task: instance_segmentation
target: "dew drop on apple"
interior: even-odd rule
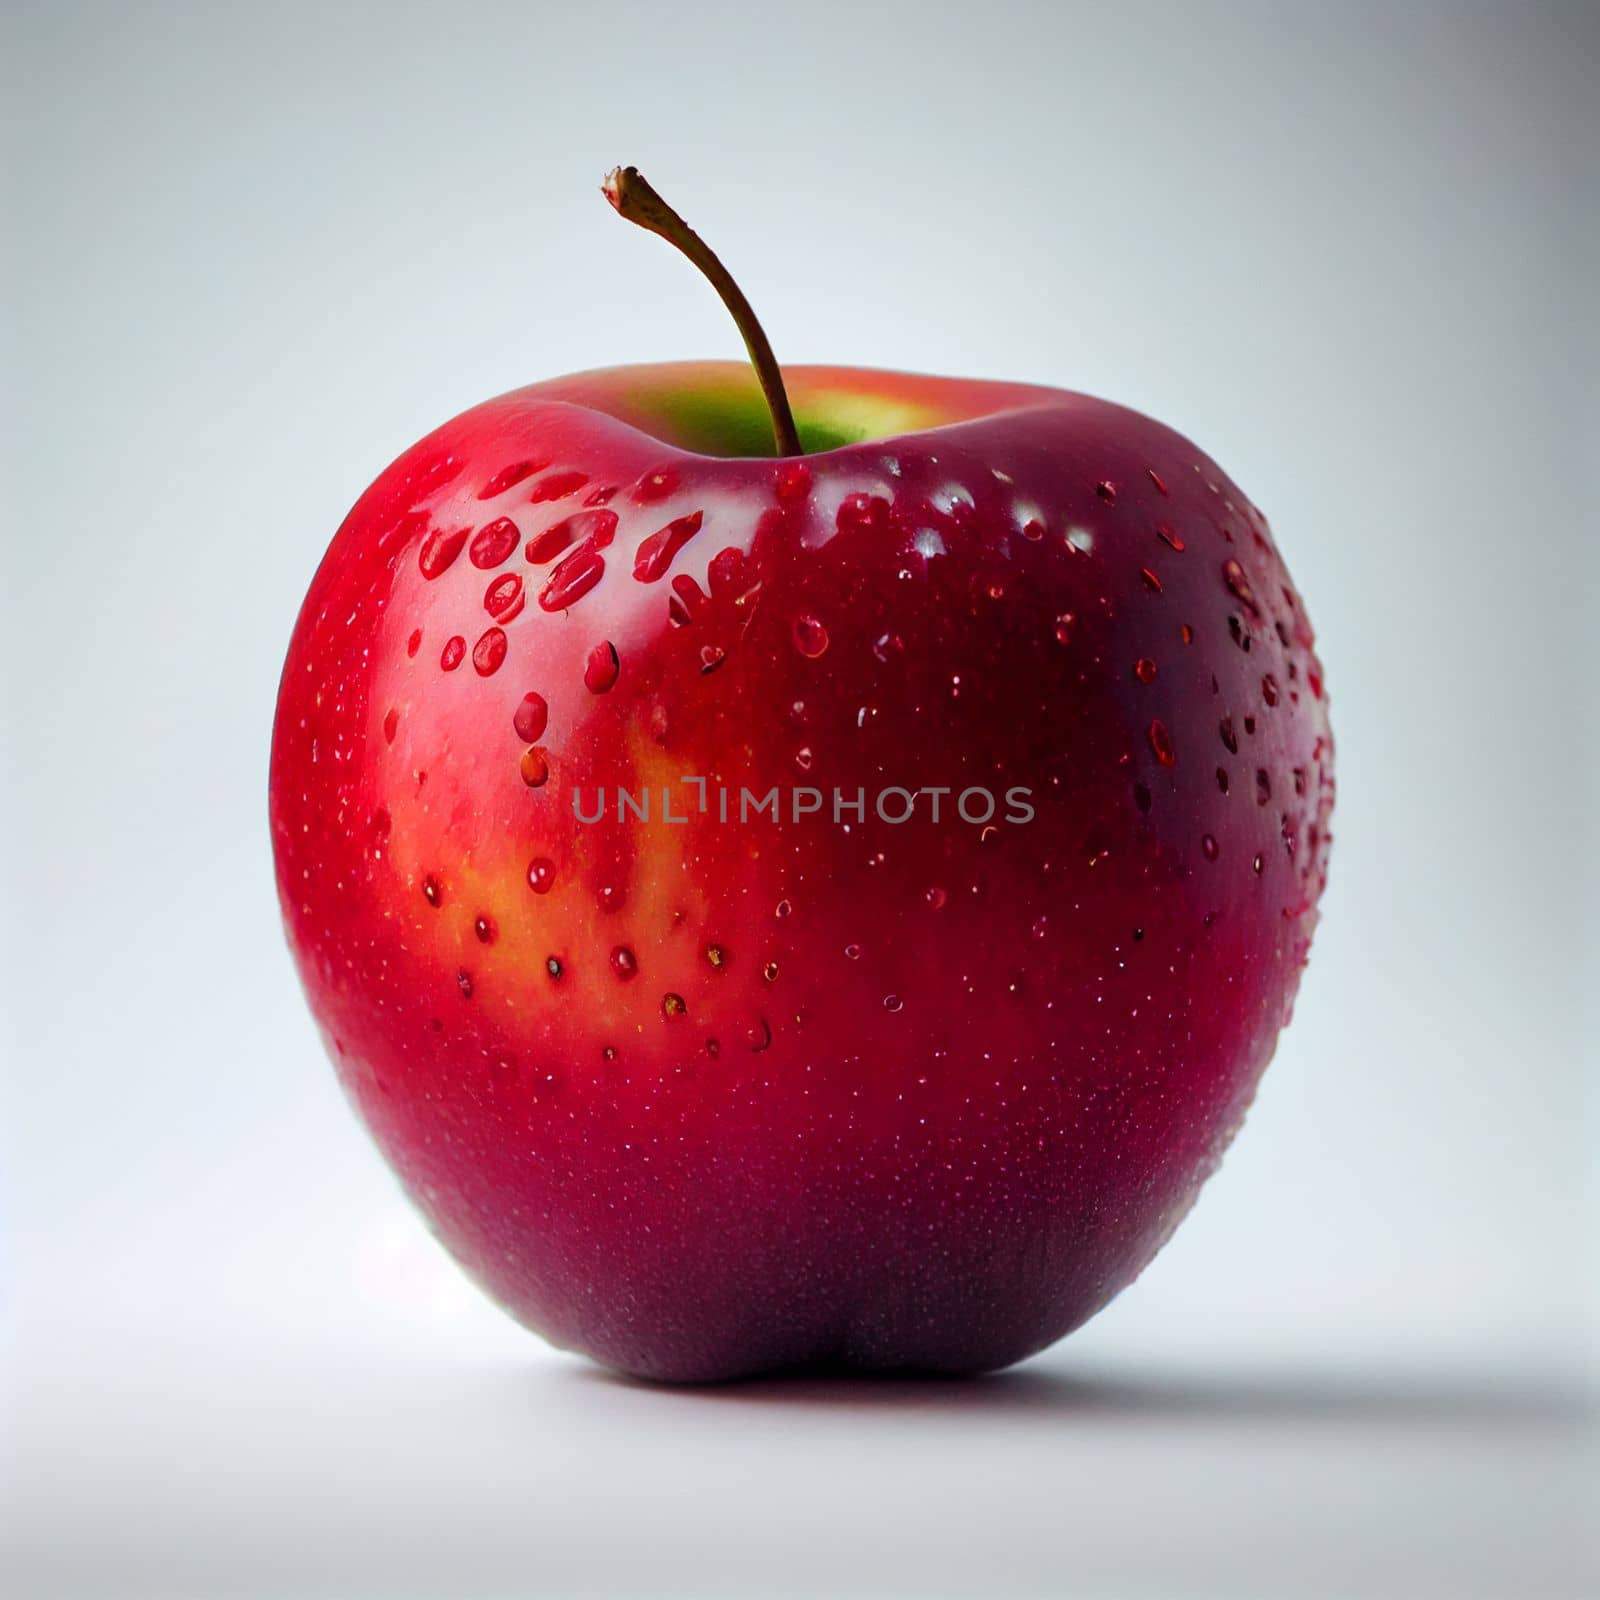
[[[617,977],[624,981],[630,980],[638,974],[638,964],[634,953],[628,946],[618,945],[610,952],[610,964]]]
[[[776,498],[780,503],[793,504],[804,499],[811,490],[812,476],[809,466],[803,461],[791,460],[781,464],[776,471],[774,482]]]
[[[518,574],[510,573],[497,578],[490,583],[484,595],[484,609],[498,622],[508,622],[520,614],[525,602],[522,577]]]
[[[435,875],[430,874],[424,877],[422,884],[422,892],[429,905],[435,908],[441,907],[444,898],[442,885]]]
[[[817,659],[827,651],[829,644],[829,634],[824,624],[812,614],[802,614],[794,619],[792,626],[792,636],[795,647],[801,655],[809,659]]]
[[[487,524],[474,535],[469,548],[469,559],[473,566],[481,570],[488,570],[502,565],[515,551],[520,540],[520,532],[516,523],[504,516]]]
[[[1141,657],[1134,664],[1134,675],[1141,684],[1147,685],[1153,682],[1157,675],[1157,665],[1151,658]]]
[[[601,641],[590,651],[586,660],[584,675],[585,687],[592,693],[598,694],[608,692],[616,683],[620,670],[620,660],[615,646],[609,641]]]
[[[1177,758],[1175,748],[1165,724],[1159,719],[1153,719],[1149,726],[1148,736],[1151,747],[1159,762],[1166,767],[1175,767]]]
[[[534,485],[528,496],[529,503],[543,503],[567,497],[589,482],[588,474],[575,470],[564,470],[551,473]]]
[[[947,893],[942,887],[934,886],[927,890],[924,899],[930,909],[941,910],[947,903]]]
[[[382,723],[385,742],[392,744],[396,736],[398,720],[398,711],[394,708],[390,708],[386,713]]]
[[[486,914],[480,914],[474,920],[474,934],[478,941],[485,945],[493,944],[497,936],[497,928],[493,919]]]
[[[885,996],[882,1002],[883,1008],[890,1013],[897,1013],[903,1009],[904,1003],[903,999],[894,993]]]
[[[519,769],[524,784],[530,788],[542,788],[549,778],[549,765],[547,755],[541,747],[531,746],[520,756]]]
[[[534,744],[544,735],[548,721],[548,706],[544,697],[536,692],[529,692],[522,698],[513,715],[513,729],[524,744]]]
[[[479,491],[477,498],[482,501],[494,498],[549,465],[548,460],[524,459],[509,464],[494,474]]]
[[[843,952],[846,958],[852,960],[859,960],[862,954],[862,946],[858,943],[850,943],[845,946]]]
[[[1054,627],[1054,635],[1058,644],[1065,646],[1070,644],[1075,620],[1074,613],[1064,613],[1057,616]]]
[[[537,894],[547,894],[553,886],[556,875],[556,864],[550,858],[541,856],[533,859],[527,869],[527,880],[530,887]]]
[[[465,656],[466,647],[464,637],[457,635],[449,638],[441,651],[440,666],[443,671],[450,672],[458,668]]]
[[[1208,833],[1203,835],[1201,843],[1203,855],[1207,861],[1215,862],[1219,854],[1219,847],[1216,838]]]
[[[661,1007],[664,1019],[668,1021],[677,1021],[687,1014],[687,1006],[682,996],[674,992],[668,992],[663,996]]]
[[[425,540],[419,552],[419,567],[425,579],[434,580],[443,574],[456,559],[466,542],[469,529],[461,528],[453,530],[435,529]]]
[[[507,652],[507,637],[501,628],[494,626],[486,629],[473,648],[472,656],[474,669],[480,676],[487,677],[493,675],[503,663]]]
[[[414,658],[419,652],[423,636],[421,628],[414,630],[409,636],[406,649],[408,658]]]

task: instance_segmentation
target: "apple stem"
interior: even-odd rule
[[[678,213],[666,203],[635,167],[614,168],[603,181],[601,190],[618,215],[668,240],[699,269],[717,292],[738,327],[771,413],[777,455],[795,456],[803,453],[781,373],[769,342],[749,302],[719,259]]]

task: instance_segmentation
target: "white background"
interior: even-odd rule
[[[20,1595],[679,1593],[1576,1595],[1595,1574],[1578,1528],[1593,1331],[1594,1120],[1583,1091],[1595,950],[1594,718],[1597,12],[1577,6],[577,5],[95,7],[30,3],[5,9],[4,484],[4,1359],[0,1584]],[[1079,1335],[1011,1375],[969,1386],[779,1384],[699,1395],[623,1386],[540,1346],[474,1293],[430,1242],[342,1102],[299,995],[278,927],[264,806],[275,681],[300,595],[346,506],[399,448],[461,408],[525,381],[591,365],[738,352],[721,308],[679,260],[612,218],[595,185],[614,162],[637,162],[726,255],[784,357],[1044,381],[1124,400],[1189,432],[1265,507],[1321,634],[1341,773],[1331,888],[1296,1018],[1228,1164],[1147,1277]]]

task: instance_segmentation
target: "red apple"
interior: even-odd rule
[[[1106,402],[1052,389],[829,368],[783,372],[805,454],[774,458],[763,393],[747,368],[710,363],[587,373],[525,388],[464,413],[403,454],[361,498],[338,532],[304,602],[283,673],[272,752],[271,821],[287,935],[342,1082],[412,1198],[465,1269],[510,1312],[554,1342],[631,1373],[698,1381],[808,1363],[962,1371],[1016,1362],[1080,1324],[1134,1278],[1182,1218],[1239,1124],[1290,1010],[1325,878],[1333,788],[1326,700],[1309,622],[1260,513],[1209,458],[1167,427]]]

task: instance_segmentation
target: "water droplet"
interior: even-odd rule
[[[1048,918],[1042,915],[1033,922],[1030,932],[1035,940],[1044,940],[1048,935]]]
[[[726,653],[722,647],[714,644],[706,644],[699,652],[701,674],[708,674],[716,670],[725,661]]]
[[[1108,480],[1103,480],[1096,484],[1096,494],[1107,503],[1114,503],[1117,493],[1116,486]]]
[[[887,662],[897,656],[903,654],[905,647],[903,638],[897,633],[882,634],[873,645],[873,653],[880,662]]]
[[[664,576],[681,548],[698,533],[703,523],[703,511],[697,510],[674,520],[643,541],[635,555],[633,577],[640,582],[654,583]]]
[[[1237,598],[1254,612],[1259,610],[1251,587],[1238,561],[1231,558],[1223,564],[1222,571],[1228,588]]]
[[[519,739],[526,744],[536,743],[545,732],[548,722],[548,706],[544,697],[536,692],[528,692],[518,705],[513,716],[513,727]]]
[[[1140,683],[1147,685],[1154,681],[1157,675],[1157,667],[1155,662],[1149,658],[1141,657],[1136,662],[1134,668],[1134,675]]]
[[[466,649],[464,637],[457,635],[448,639],[441,652],[440,666],[445,672],[453,671],[459,666],[464,658]]]
[[[595,550],[607,549],[614,537],[619,521],[616,512],[603,508],[574,513],[549,527],[529,541],[524,555],[528,562],[538,565],[551,561],[581,541],[586,542]]]
[[[1218,842],[1213,835],[1208,833],[1202,836],[1202,851],[1206,860],[1214,862],[1218,858],[1219,852]]]
[[[930,908],[936,910],[942,909],[947,903],[947,893],[942,887],[934,886],[926,890],[925,901]]]
[[[1231,718],[1223,718],[1219,724],[1219,734],[1224,745],[1231,754],[1237,754],[1239,746],[1238,741]]]
[[[1225,795],[1229,792],[1230,781],[1228,772],[1226,768],[1219,766],[1216,770],[1216,779],[1220,792]]]
[[[636,503],[643,504],[656,502],[671,494],[677,488],[679,480],[678,474],[670,468],[657,468],[646,474],[635,485],[632,496]]]
[[[843,952],[846,958],[852,960],[859,960],[862,954],[862,946],[858,943],[853,943],[845,945]]]
[[[1293,773],[1293,783],[1296,794],[1303,797],[1307,791],[1307,776],[1304,768],[1294,768]]]
[[[534,460],[530,459],[515,462],[501,469],[490,478],[476,496],[481,501],[494,498],[549,465],[548,460]]]
[[[1256,875],[1260,875],[1263,869],[1263,858],[1259,853],[1253,858],[1252,869]]]
[[[522,577],[514,572],[498,577],[489,584],[484,596],[484,609],[498,622],[509,622],[522,612],[525,601]]]
[[[864,493],[853,493],[843,497],[836,515],[836,528],[839,533],[865,533],[889,528],[891,518],[891,508],[889,502],[881,496]]]
[[[686,1001],[678,994],[673,992],[668,992],[663,996],[661,1007],[664,1019],[670,1022],[680,1019],[687,1013]]]
[[[472,976],[465,968],[458,970],[456,977],[458,989],[463,999],[471,1000],[474,992],[474,984]]]
[[[539,607],[546,612],[556,612],[572,606],[592,590],[604,575],[605,562],[592,541],[587,541],[556,565],[539,596]]]
[[[617,977],[625,981],[630,980],[637,975],[638,969],[637,959],[631,949],[624,945],[618,945],[610,952],[610,964]]]
[[[1064,646],[1070,644],[1075,617],[1073,613],[1064,613],[1057,616],[1055,621],[1054,634],[1058,643]]]
[[[564,973],[564,967],[562,961],[555,955],[546,957],[545,966],[549,978],[554,981],[560,981]]]
[[[784,919],[790,916],[793,908],[791,902],[786,898],[780,900],[775,909],[776,916],[780,919]]]
[[[473,647],[472,657],[474,669],[481,676],[487,677],[497,671],[503,662],[507,651],[507,637],[499,627],[489,627]]]
[[[801,655],[809,659],[820,658],[829,647],[828,631],[822,622],[810,614],[804,614],[795,618],[792,625],[792,636],[795,647]]]
[[[413,631],[407,640],[407,656],[413,658],[418,654],[422,641],[422,632],[420,628]]]
[[[764,1017],[758,1017],[756,1024],[746,1032],[746,1042],[750,1050],[754,1053],[762,1052],[770,1046],[772,1039],[770,1026]]]
[[[1279,686],[1273,674],[1269,673],[1262,678],[1262,691],[1265,702],[1268,706],[1275,706],[1279,703],[1280,693]]]
[[[575,469],[553,472],[535,484],[528,498],[530,503],[542,503],[566,497],[589,482],[589,475]]]
[[[812,476],[809,466],[804,461],[790,460],[782,463],[775,473],[775,492],[779,503],[792,504],[804,499],[810,491]]]
[[[884,997],[882,1004],[885,1010],[892,1013],[897,1013],[903,1009],[904,1002],[897,994],[889,994]]]
[[[1157,536],[1175,552],[1183,552],[1186,548],[1184,540],[1169,526],[1164,523],[1157,523],[1155,530]]]
[[[802,772],[809,772],[813,764],[814,757],[810,746],[803,746],[795,754],[795,764]]]
[[[1176,765],[1176,753],[1170,735],[1161,719],[1153,719],[1149,726],[1148,735],[1150,744],[1158,760],[1162,765],[1170,768]]]
[[[444,896],[442,885],[436,876],[430,874],[424,877],[422,884],[422,891],[425,899],[430,906],[437,908],[442,905]]]
[[[1141,569],[1141,578],[1147,588],[1154,593],[1162,593],[1162,584],[1158,574],[1146,567]]]
[[[547,755],[541,747],[531,746],[520,756],[519,769],[523,781],[529,788],[540,788],[547,782],[549,775],[549,767]]]
[[[625,901],[625,893],[621,886],[608,884],[601,887],[597,895],[597,902],[603,912],[616,912]]]
[[[542,895],[548,893],[552,887],[556,876],[556,864],[548,857],[536,857],[530,863],[527,870],[527,882],[534,892]]]
[[[466,528],[451,530],[435,529],[424,542],[419,552],[419,566],[424,578],[430,580],[436,579],[446,571],[458,556],[465,543],[470,530]]]
[[[392,744],[396,736],[398,720],[398,711],[394,708],[390,708],[385,714],[382,725],[384,737],[387,743]]]
[[[1271,798],[1271,787],[1270,776],[1266,769],[1257,769],[1255,776],[1257,799],[1258,805],[1265,806]]]
[[[474,933],[479,942],[486,945],[492,944],[497,936],[497,929],[493,919],[484,914],[480,914],[474,921]]]
[[[609,641],[602,641],[590,651],[586,661],[584,676],[585,687],[594,694],[606,693],[616,683],[620,669],[620,660],[615,646]]]
[[[602,1048],[602,1059],[607,1062],[614,1061],[617,1056],[617,1052],[614,1046],[608,1045]]]
[[[1180,628],[1180,639],[1183,644],[1188,645],[1192,644],[1194,637],[1194,629],[1188,624],[1183,624]]]
[[[1161,476],[1152,468],[1146,468],[1147,474],[1153,485],[1161,495],[1167,496],[1169,492],[1166,484]]]
[[[480,570],[489,570],[502,564],[513,554],[520,540],[520,530],[510,518],[501,517],[487,524],[473,537],[469,550],[469,561]]]

